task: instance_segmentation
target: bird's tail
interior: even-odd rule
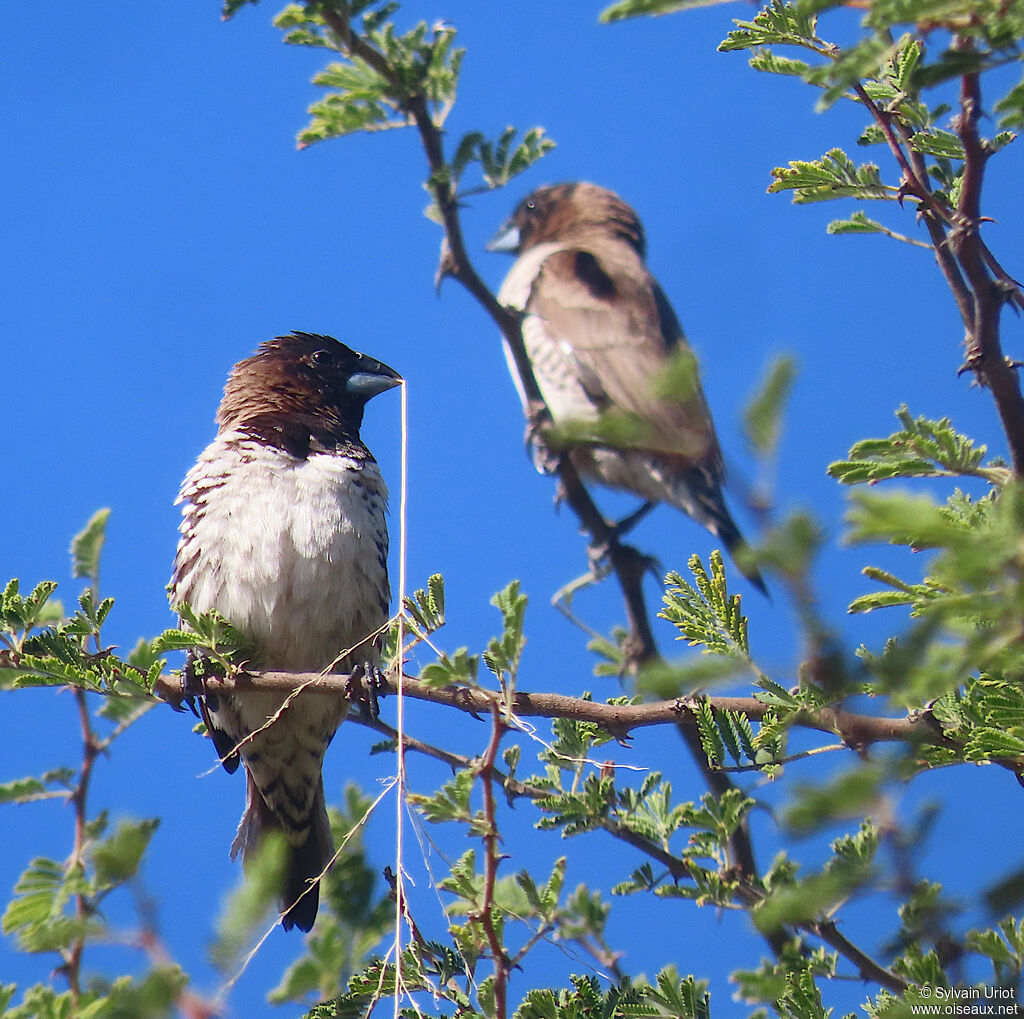
[[[322,779],[315,794],[308,828],[303,831],[285,831],[260,794],[250,774],[246,770],[247,786],[246,805],[231,848],[232,860],[241,852],[244,861],[256,850],[267,832],[280,831],[286,836],[286,861],[281,894],[282,926],[287,931],[296,926],[306,933],[313,927],[319,904],[319,878],[332,858],[334,846],[327,815]]]
[[[749,548],[725,503],[720,481],[701,470],[692,470],[683,475],[673,486],[673,494],[680,508],[716,536],[725,546],[737,567],[750,583],[770,600],[770,595],[764,580],[757,568],[749,563],[745,550]]]

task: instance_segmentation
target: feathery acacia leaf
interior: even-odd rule
[[[769,366],[768,370],[756,393],[744,410],[744,432],[753,449],[762,457],[774,454],[777,450],[781,434],[784,413],[797,376],[796,362],[791,356],[777,357]]]
[[[72,569],[72,576],[78,578],[87,578],[97,585],[99,575],[100,557],[105,540],[107,523],[111,512],[109,507],[96,511],[83,530],[76,535],[71,543]]]
[[[802,204],[844,198],[896,200],[897,189],[882,182],[878,167],[874,164],[856,165],[841,149],[833,148],[820,159],[813,161],[791,161],[788,167],[777,167],[772,170],[774,181],[767,189],[769,193],[793,191],[793,203]]]
[[[677,639],[687,641],[690,646],[701,646],[706,653],[749,659],[747,620],[740,608],[741,596],[728,594],[724,563],[721,553],[716,550],[709,556],[710,573],[705,569],[698,555],[691,556],[688,562],[693,578],[693,584],[674,571],[666,577],[667,588],[659,616],[674,624],[681,633]]]
[[[886,438],[864,440],[852,446],[847,460],[835,462],[828,467],[828,474],[844,484],[872,483],[895,478],[966,476],[983,478],[997,485],[1009,480],[1010,472],[1003,467],[982,465],[987,451],[986,446],[976,446],[973,440],[955,431],[947,417],[936,421],[921,416],[914,418],[904,405],[895,414],[903,427]]]

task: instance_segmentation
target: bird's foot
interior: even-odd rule
[[[598,582],[614,571],[621,575],[625,574],[632,577],[639,582],[647,571],[660,580],[663,570],[657,558],[642,553],[632,546],[619,543],[617,539],[618,535],[614,534],[611,540],[603,542],[592,542],[588,547],[588,558],[594,582]]]
[[[615,552],[622,550],[635,551],[622,544],[622,539],[627,535],[656,507],[657,503],[648,500],[631,514],[614,523],[603,520],[604,529],[601,540],[592,540],[588,548],[588,559],[591,570],[595,575],[595,579],[601,579],[610,569],[610,560]]]
[[[611,559],[611,542],[605,541],[592,541],[587,547],[587,557],[589,569],[589,577],[592,583],[597,583],[607,577],[612,570]]]
[[[216,695],[208,692],[206,682],[208,677],[223,678],[224,674],[210,658],[200,654],[190,654],[182,671],[181,676],[182,704],[186,704],[197,717],[201,717],[196,705],[196,699],[204,699],[211,709],[216,710],[217,706]]]
[[[550,475],[556,473],[560,458],[559,454],[548,446],[544,438],[552,423],[550,413],[543,403],[531,402],[527,409],[527,423],[524,436],[524,443],[539,474]]]
[[[346,692],[350,702],[358,706],[362,719],[368,722],[375,722],[379,717],[379,697],[387,692],[387,683],[385,675],[377,665],[366,662],[357,664],[352,670],[348,678]]]

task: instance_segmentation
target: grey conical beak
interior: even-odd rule
[[[486,250],[494,252],[517,253],[521,245],[520,229],[510,220],[504,224],[486,245]]]
[[[349,393],[369,399],[398,385],[403,381],[402,377],[387,365],[365,354],[361,354],[347,383],[346,388]]]

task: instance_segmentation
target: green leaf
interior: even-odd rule
[[[216,936],[210,948],[210,956],[215,966],[223,973],[230,973],[235,969],[245,949],[256,937],[276,902],[283,883],[288,851],[283,835],[274,831],[264,834],[257,852],[247,857],[245,872],[240,884],[230,892],[217,922]]]
[[[726,2],[726,0],[619,0],[600,12],[599,19],[600,23],[611,23],[641,16],[658,16],[688,9]]]
[[[816,36],[816,18],[813,13],[802,10],[781,0],[772,0],[755,17],[753,21],[734,20],[737,26],[718,47],[721,52],[777,45],[792,45],[814,49],[813,42]]]
[[[693,711],[700,739],[709,763],[714,767],[720,767],[724,763],[725,753],[725,746],[715,719],[714,712],[707,698],[703,698],[694,705]]]
[[[875,542],[879,541],[921,549],[943,547],[955,542],[959,536],[959,529],[948,520],[941,507],[928,496],[899,493],[886,494],[859,492],[852,495],[847,520],[850,527],[848,540],[853,543]]]
[[[40,780],[33,777],[29,777],[0,784],[0,803],[25,803],[44,798],[52,794]]]
[[[896,90],[887,80],[887,70],[891,69],[900,52],[907,44],[910,37],[904,36],[894,44],[889,33],[878,33],[864,37],[857,43],[832,55],[832,60],[822,81],[826,87],[816,106],[819,111],[827,109],[842,97],[854,95],[849,90],[858,83],[875,84],[885,89],[887,100],[896,98]],[[876,79],[873,83],[865,79]]]
[[[512,581],[507,587],[493,596],[490,602],[502,612],[503,632],[501,638],[492,638],[482,656],[484,663],[504,684],[506,680],[514,684],[525,643],[523,629],[525,612],[528,602],[527,596],[521,593],[519,581]]]
[[[795,791],[795,802],[785,811],[785,822],[794,832],[805,833],[815,830],[838,819],[864,816],[877,801],[886,778],[884,771],[876,766],[864,764],[849,771],[828,782],[818,785],[798,785]]]
[[[774,180],[767,190],[771,193],[794,191],[793,203],[802,204],[851,197],[859,199],[896,199],[897,189],[882,183],[877,165],[871,164],[856,165],[841,149],[833,148],[820,159],[813,161],[791,161],[788,167],[776,167],[771,172]]]
[[[554,141],[546,137],[544,128],[536,127],[529,129],[518,144],[512,145],[518,132],[516,128],[508,126],[495,143],[488,140],[479,141],[478,151],[484,180],[489,190],[503,187],[514,177],[528,169],[555,146]]]
[[[704,980],[698,981],[692,976],[681,980],[675,965],[669,965],[660,971],[656,979],[656,988],[648,988],[645,997],[659,1006],[660,1014],[688,1019],[710,1019],[710,995],[708,991],[708,982]]]
[[[222,0],[222,20],[226,21],[231,19],[235,14],[245,6],[250,4],[255,5],[259,0]]]
[[[999,114],[999,124],[1003,127],[1020,129],[1024,128],[1024,79],[1014,86],[1000,99],[994,105],[993,110]]]
[[[159,825],[159,818],[134,822],[122,821],[113,834],[89,852],[95,871],[95,885],[98,890],[107,890],[125,882],[136,875],[144,853],[153,834]]]
[[[250,660],[255,652],[251,640],[234,627],[217,611],[195,613],[187,604],[177,604],[172,608],[181,618],[183,628],[166,630],[151,642],[150,653],[155,659],[168,651],[202,649],[224,669],[230,669],[233,656],[243,660]]]
[[[847,460],[830,464],[827,473],[844,484],[874,483],[893,478],[939,477],[960,476],[980,477],[995,484],[1005,484],[1010,478],[1010,471],[1000,466],[982,466],[987,450],[985,446],[976,446],[973,440],[955,430],[948,418],[934,420],[923,417],[913,417],[903,404],[895,413],[903,428],[885,438],[861,440],[851,448]]]
[[[957,135],[950,132],[935,128],[925,131],[918,131],[910,137],[910,147],[916,152],[942,159],[964,160],[965,156],[963,143]]]
[[[16,637],[21,636],[38,627],[55,624],[63,618],[64,610],[60,602],[49,600],[59,585],[52,581],[43,581],[36,585],[30,594],[23,598],[19,593],[19,580],[13,579],[8,582],[0,596],[0,627]]]
[[[298,136],[299,147],[360,131],[375,131],[412,125],[416,120],[410,111],[413,100],[426,100],[435,127],[440,128],[454,99],[464,51],[453,46],[456,31],[440,21],[429,27],[423,21],[402,35],[388,18],[398,7],[389,3],[363,17],[363,32],[357,32],[349,17],[365,5],[347,5],[348,27],[363,48],[374,51],[379,57],[364,56],[335,36],[316,7],[292,4],[274,22],[287,33],[284,41],[297,45],[328,47],[340,53],[343,59],[332,63],[314,76],[313,83],[327,90],[326,96],[309,107],[313,120]]]
[[[436,661],[421,668],[419,678],[427,687],[435,689],[453,685],[476,686],[479,661],[479,656],[468,654],[468,649],[464,647],[456,650],[452,656],[442,653]]]
[[[90,519],[83,530],[78,533],[72,541],[70,551],[72,559],[72,576],[76,578],[85,578],[91,580],[94,586],[98,586],[101,553],[105,540],[107,523],[111,512],[108,507],[97,511]]]
[[[811,74],[811,65],[804,61],[779,56],[766,47],[756,49],[749,61],[750,67],[761,72],[806,78]]]
[[[63,894],[66,877],[64,867],[55,861],[40,857],[33,860],[26,871],[19,878],[14,889],[15,895],[10,901],[0,923],[3,934],[8,934],[22,930],[30,925],[44,922],[59,914],[67,897]]]
[[[763,931],[776,930],[785,925],[814,922],[823,918],[848,898],[860,881],[844,873],[834,872],[818,874],[793,884],[776,889],[753,910],[752,918],[759,929]]]
[[[414,623],[421,634],[430,636],[445,624],[445,603],[444,580],[442,574],[434,574],[428,579],[427,588],[415,590],[412,596],[406,596],[403,605],[404,610]]]
[[[827,228],[827,233],[836,235],[857,233],[862,234],[884,234],[888,232],[882,224],[867,217],[863,211],[857,210],[847,220],[837,220],[830,222]]]
[[[461,822],[470,825],[472,830],[483,832],[487,828],[483,813],[473,809],[471,796],[476,779],[475,771],[467,768],[460,771],[431,796],[420,794],[409,794],[408,799],[430,823]]]
[[[866,613],[881,608],[905,605],[913,606],[912,616],[917,616],[930,604],[949,592],[928,578],[922,583],[908,583],[903,581],[886,571],[870,566],[864,568],[862,572],[869,578],[887,585],[894,590],[872,593],[858,597],[851,602],[848,610],[851,614]]]
[[[805,575],[810,569],[816,556],[825,539],[817,520],[808,513],[795,511],[769,530],[757,547],[758,562],[763,566],[768,566],[779,573],[794,577]]]
[[[777,450],[782,428],[782,418],[797,376],[796,360],[789,355],[776,358],[770,365],[755,394],[744,410],[744,429],[746,437],[756,452],[763,457],[773,455]]]
[[[670,621],[680,632],[679,640],[685,640],[689,645],[702,647],[703,653],[722,655],[749,661],[748,621],[741,611],[741,596],[728,594],[724,563],[721,552],[714,550],[709,557],[710,573],[704,567],[698,555],[691,556],[688,563],[694,582],[685,581],[678,573],[672,572],[666,578],[667,587],[659,617]]]
[[[726,684],[748,671],[746,665],[735,657],[722,655],[702,655],[696,658],[692,657],[681,663],[671,663],[659,660],[641,666],[636,679],[636,691],[662,701],[691,694],[718,685]]]

